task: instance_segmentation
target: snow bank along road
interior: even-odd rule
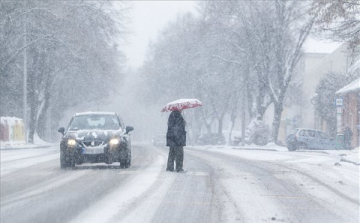
[[[184,166],[188,169],[188,173],[165,172],[168,148],[157,148],[145,145],[133,145],[132,167],[126,170],[120,169],[118,163],[112,165],[100,164],[85,164],[78,166],[73,170],[60,170],[58,148],[7,151],[1,151],[1,223],[32,222],[40,223],[59,222],[160,222],[197,222],[313,222],[317,223],[346,222],[359,223],[359,166],[347,163],[333,164],[338,161],[332,156],[319,153],[236,150],[229,148],[186,148],[185,153],[185,162]]]

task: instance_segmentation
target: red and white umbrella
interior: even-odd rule
[[[196,99],[181,99],[174,101],[167,104],[166,105],[161,111],[162,112],[172,111],[176,111],[176,110],[180,111],[184,109],[192,108],[200,106],[202,106],[202,102]]]

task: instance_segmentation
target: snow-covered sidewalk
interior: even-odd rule
[[[280,146],[273,143],[269,143],[268,145],[264,146],[258,146],[253,144],[251,145],[240,146],[220,145],[193,146],[190,146],[191,148],[207,150],[227,150],[228,152],[232,150],[245,151],[265,151],[280,152],[279,157],[287,154],[291,155],[300,154],[323,154],[335,158],[333,159],[339,162],[346,162],[351,163],[355,165],[360,165],[360,158],[359,147],[352,150],[299,150],[290,152],[286,147]]]
[[[22,149],[29,149],[44,148],[48,148],[57,144],[53,143],[46,142],[42,140],[36,135],[35,134],[34,140],[34,144],[30,144],[25,142],[26,141],[0,141],[0,149],[3,150]]]
[[[348,162],[352,163],[356,165],[360,165],[360,152],[359,154],[360,147],[354,149],[353,150],[347,151],[346,152],[344,155],[342,155],[341,161],[344,162]]]

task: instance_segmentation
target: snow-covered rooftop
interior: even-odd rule
[[[357,79],[349,84],[342,88],[338,91],[337,90],[336,94],[342,94],[347,93],[353,91],[360,90],[360,78]]]

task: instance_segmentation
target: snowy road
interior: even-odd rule
[[[58,148],[6,151],[1,151],[1,223],[32,222],[157,222],[305,222],[337,222],[359,222],[359,167],[348,163],[342,163],[338,166],[333,165],[338,161],[337,157],[322,153],[300,152],[286,152],[197,147],[185,149],[185,167],[188,173],[175,173],[165,172],[167,149],[143,145],[134,145],[133,150],[132,167],[126,170],[120,169],[117,163],[109,166],[105,164],[84,164],[73,170],[60,170]]]

